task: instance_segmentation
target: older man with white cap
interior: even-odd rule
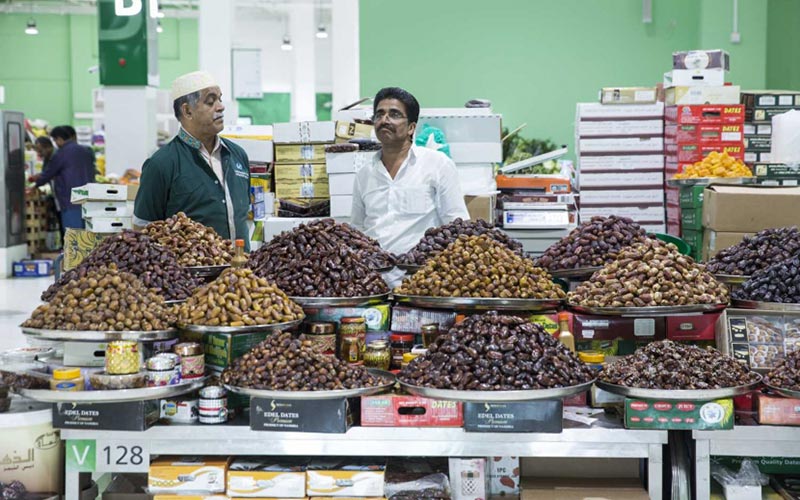
[[[134,222],[136,226],[143,226],[153,221],[162,220],[182,211],[195,220],[213,228],[224,238],[243,239],[248,247],[247,217],[250,200],[249,192],[250,184],[249,161],[243,149],[218,135],[223,129],[223,106],[220,88],[208,72],[198,71],[181,76],[173,82],[171,91],[174,112],[181,125],[178,135],[146,160],[142,168],[139,190],[135,201]]]

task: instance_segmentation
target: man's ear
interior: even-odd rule
[[[409,133],[410,131],[409,138],[412,143],[413,143],[414,134],[417,126],[416,122],[409,124]]]
[[[191,118],[191,106],[187,103],[185,102],[181,104],[181,108],[182,116],[186,117],[187,118]]]

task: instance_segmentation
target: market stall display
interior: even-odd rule
[[[795,256],[781,261],[777,261],[768,267],[755,271],[750,278],[731,294],[735,304],[749,308],[758,307],[758,304],[743,304],[743,302],[752,302],[775,303],[789,305],[795,305],[800,304],[800,255],[795,254]]]
[[[37,401],[48,403],[114,403],[153,400],[178,396],[200,389],[204,384],[203,378],[195,380],[187,380],[177,384],[153,387],[142,387],[121,389],[78,391],[66,391],[46,389],[17,389],[15,392],[24,397]]]
[[[747,235],[740,243],[722,250],[705,264],[706,270],[715,274],[738,276],[751,276],[757,271],[794,256],[800,249],[800,232],[797,227],[764,229],[751,237]]]
[[[722,178],[731,178],[752,177],[752,171],[741,161],[731,156],[726,152],[713,151],[699,161],[685,167],[682,173],[675,174],[674,179],[711,178],[721,177]]]
[[[764,384],[779,393],[786,396],[796,398],[800,398],[800,351],[795,351],[790,353],[771,371],[764,377]]]
[[[222,238],[213,229],[191,219],[182,212],[178,213],[162,221],[151,222],[142,231],[158,243],[174,252],[180,265],[187,267],[208,266],[221,266],[228,265],[234,253],[233,242]]]

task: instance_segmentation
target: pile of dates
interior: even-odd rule
[[[644,241],[647,237],[643,228],[629,218],[613,216],[607,217],[596,216],[587,221],[583,222],[566,236],[548,248],[542,256],[537,259],[536,264],[548,270],[563,270],[579,268],[602,266],[615,260],[618,256],[620,250],[636,243]]]
[[[382,249],[376,240],[368,236],[346,223],[337,223],[332,217],[315,221],[299,227],[294,231],[306,232],[305,236],[312,239],[318,234],[323,232],[338,240],[356,254],[359,260],[363,261],[366,265],[374,269],[389,268],[395,265],[395,257],[389,252]]]
[[[800,302],[800,256],[796,256],[776,263],[764,269],[754,272],[751,277],[732,293],[733,299],[742,300],[795,304]]]
[[[102,267],[88,272],[82,277],[64,284],[50,301],[36,308],[32,315],[22,326],[42,329],[92,331],[143,331],[164,330],[169,328],[174,319],[165,307],[163,298],[155,290],[147,288],[134,274],[118,271],[113,264],[108,267]]]
[[[706,263],[706,269],[715,274],[721,274],[749,276],[778,262],[791,258],[800,251],[800,232],[797,227],[786,227],[784,228],[767,229],[757,233],[751,237],[746,237],[738,244],[722,250]]]
[[[569,303],[586,307],[644,307],[710,304],[727,304],[729,300],[727,288],[716,281],[714,277],[693,261],[690,257],[680,254],[674,245],[654,239],[647,240],[620,251],[617,259],[593,274],[589,280],[579,285],[575,291],[570,293]]]
[[[228,265],[234,253],[232,241],[224,239],[213,229],[191,219],[184,212],[179,212],[173,216],[161,221],[155,221],[147,225],[142,231],[157,242],[174,252],[177,256],[179,264],[187,267]]]
[[[120,271],[128,272],[138,277],[146,287],[154,289],[167,300],[185,300],[201,282],[189,274],[189,272],[179,265],[175,253],[157,244],[148,235],[130,230],[125,230],[120,233],[106,238],[89,254],[79,266],[66,272],[42,294],[41,299],[49,302],[65,284],[85,277],[88,272],[113,263]]]
[[[364,262],[365,252],[357,253],[346,246],[341,235],[335,232],[332,220],[323,224],[302,224],[294,230],[282,233],[250,255],[247,266],[260,276],[274,283],[289,296],[312,297],[344,297],[367,296],[389,293],[388,287],[380,275]]]
[[[218,326],[250,326],[289,322],[305,318],[302,308],[286,296],[284,292],[264,278],[259,278],[249,269],[234,269],[228,268],[211,283],[195,291],[191,298],[178,307],[178,324]]]
[[[800,391],[800,351],[795,351],[788,354],[765,378],[765,383],[774,387],[791,390]]]
[[[458,218],[451,222],[435,228],[428,229],[418,244],[408,252],[398,257],[400,264],[421,265],[445,249],[451,244],[457,240],[459,236],[475,236],[486,235],[504,245],[515,253],[522,255],[522,243],[510,237],[504,232],[495,228],[485,220],[465,220]]]
[[[372,375],[362,366],[348,364],[335,358],[315,352],[313,348],[300,340],[292,337],[291,333],[285,332],[272,335],[235,360],[231,366],[225,369],[221,377],[223,383],[238,387],[283,391],[314,391],[337,390],[371,387],[381,385],[385,381]]]
[[[498,315],[495,311],[483,314],[471,316],[449,330],[447,334],[439,336],[429,347],[427,353],[417,358],[401,371],[399,378],[404,382],[418,386],[445,389],[486,391],[543,389],[574,386],[594,380],[594,373],[572,352],[539,325],[532,324],[521,317]]]
[[[678,343],[668,340],[654,342],[636,350],[633,354],[609,365],[600,374],[599,378],[609,383],[627,387],[672,390],[702,390],[735,387],[757,382],[760,378],[758,374],[750,371],[746,366],[712,348],[705,349],[695,346]]]
[[[404,280],[401,286],[396,289],[397,294],[448,297],[484,297],[540,299],[562,299],[566,293],[552,281],[551,277],[544,269],[536,267],[531,260],[520,256],[510,249],[487,235],[467,237],[462,235],[445,250],[426,262],[424,266],[412,276]]]
[[[15,480],[7,483],[0,482],[0,499],[5,500],[23,500],[27,498],[28,494],[26,487],[21,481]]]

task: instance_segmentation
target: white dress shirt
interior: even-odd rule
[[[456,165],[443,153],[422,147],[412,146],[408,155],[393,180],[382,162],[380,153],[376,154],[372,162],[357,172],[354,184],[351,220],[352,225],[378,241],[384,249],[397,254],[405,253],[417,244],[427,229],[449,223],[459,217],[466,220],[469,216],[460,187]]]

